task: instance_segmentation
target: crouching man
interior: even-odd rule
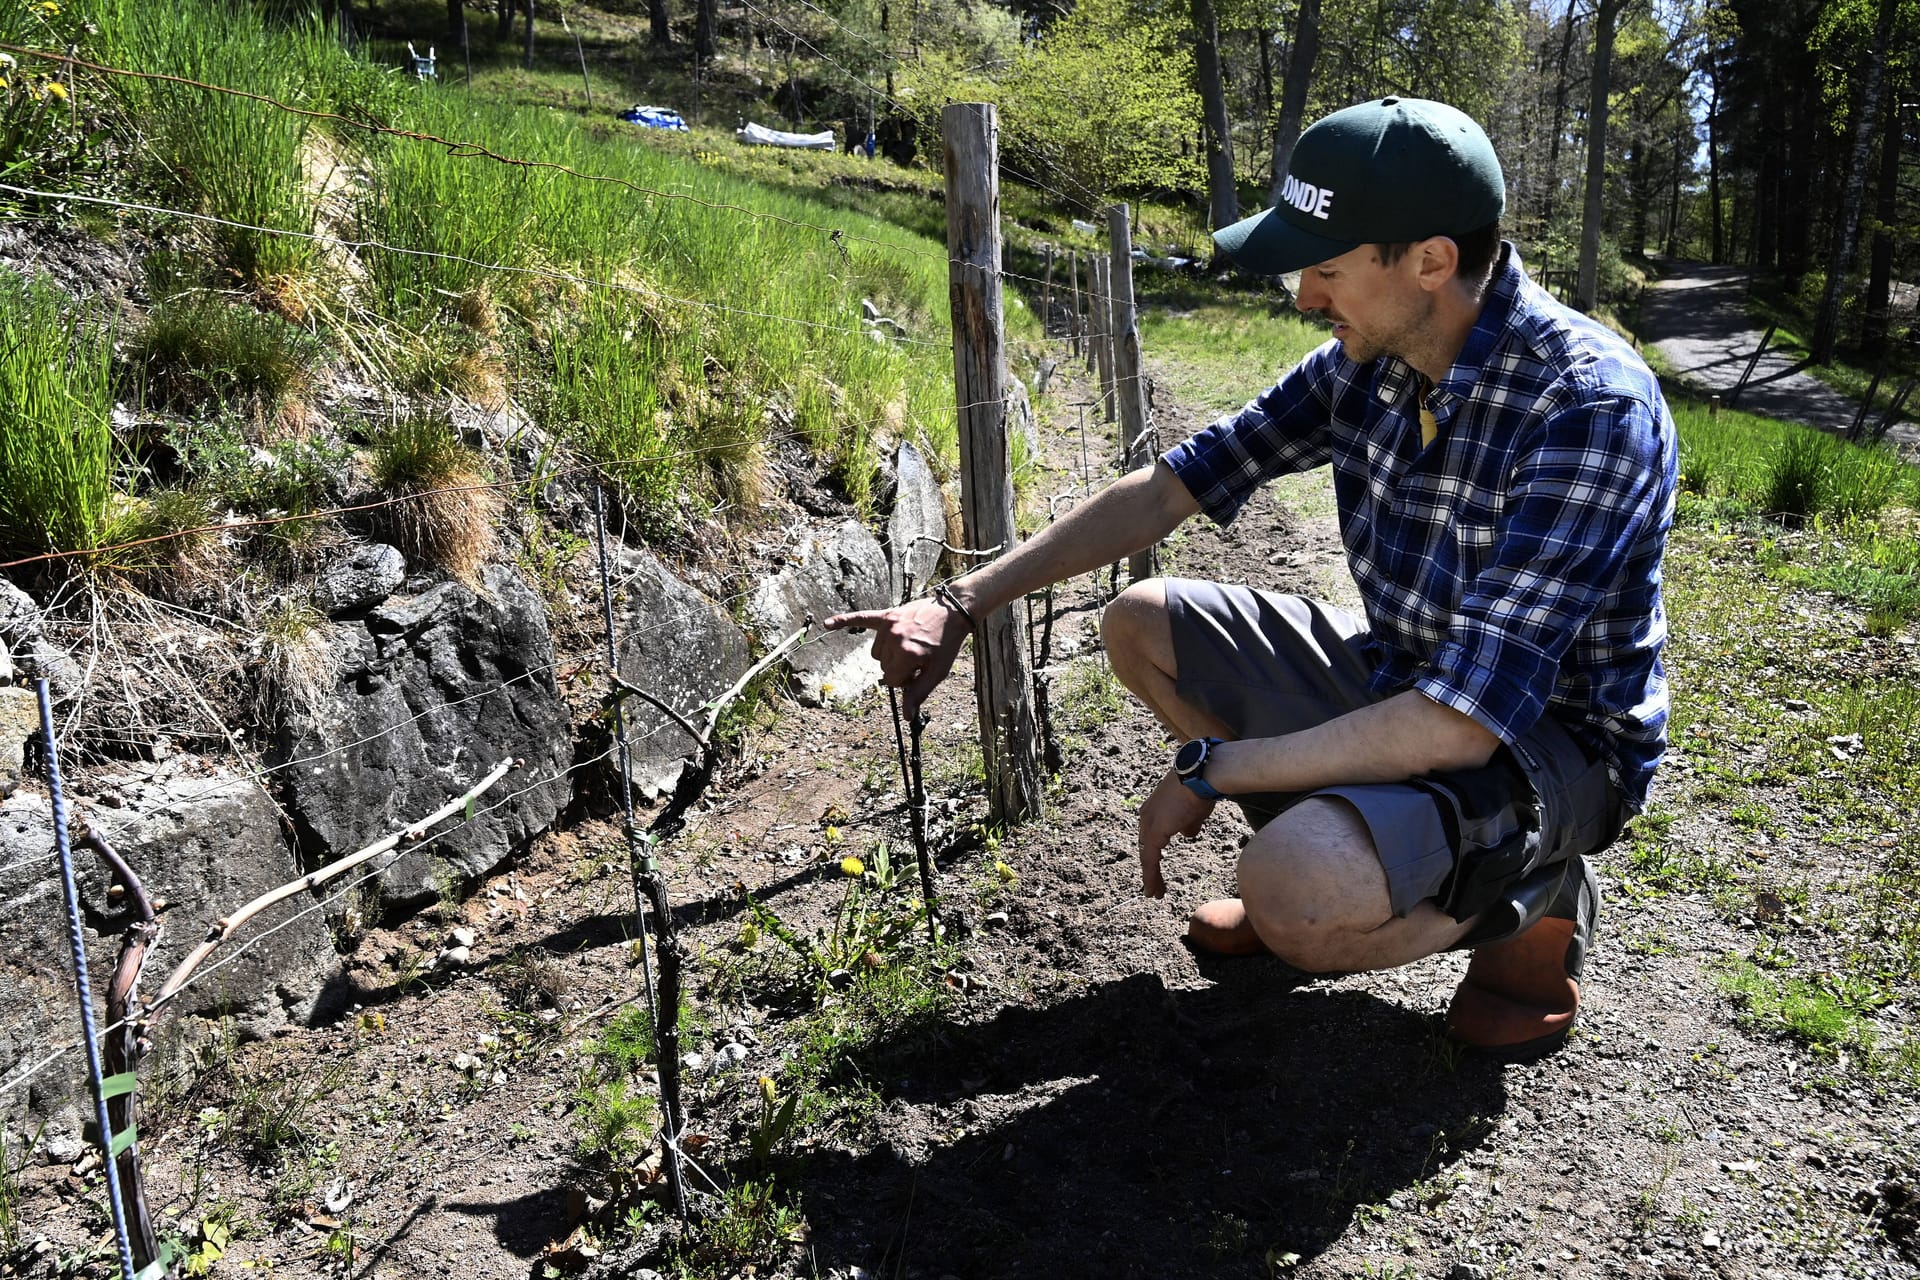
[[[1196,512],[1227,525],[1258,486],[1276,475],[1331,465],[1344,544],[1365,615],[1239,585],[1172,579],[1135,583],[1108,607],[1102,630],[1115,673],[1183,743],[1138,815],[1144,892],[1162,895],[1161,861],[1174,835],[1196,836],[1220,798],[1239,802],[1257,832],[1239,856],[1239,897],[1200,905],[1187,926],[1193,947],[1225,955],[1270,952],[1310,972],[1395,967],[1447,949],[1473,950],[1447,1019],[1457,1040],[1509,1060],[1537,1057],[1563,1044],[1574,1022],[1599,899],[1587,856],[1610,843],[1644,800],[1666,736],[1661,563],[1677,477],[1675,431],[1654,377],[1623,341],[1532,285],[1500,231],[1505,185],[1492,146],[1476,123],[1440,102],[1389,98],[1335,112],[1300,136],[1278,206],[1215,235],[1237,264],[1264,275],[1295,273],[1298,306],[1331,322],[1333,338],[1257,399],[1113,485],[1007,555],[897,609],[842,615],[826,625],[874,629],[874,655],[914,709],[946,674],[976,617],[1158,541]]]

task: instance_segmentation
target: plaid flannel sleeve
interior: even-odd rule
[[[1546,419],[1521,453],[1491,556],[1484,569],[1465,586],[1446,638],[1413,686],[1437,702],[1468,715],[1506,742],[1512,742],[1538,720],[1555,688],[1562,659],[1593,612],[1625,572],[1636,538],[1671,495],[1673,458],[1662,446],[1656,411],[1637,399],[1616,398],[1571,408]]]
[[[1278,383],[1234,414],[1227,415],[1160,456],[1214,522],[1227,526],[1260,484],[1278,475],[1307,470],[1329,462],[1332,391],[1341,361],[1336,344],[1330,342],[1312,353]]]

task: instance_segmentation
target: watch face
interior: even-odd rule
[[[1207,744],[1204,739],[1193,739],[1182,745],[1178,750],[1174,758],[1174,770],[1181,775],[1189,774],[1199,767],[1205,757]]]

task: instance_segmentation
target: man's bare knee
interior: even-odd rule
[[[1296,967],[1312,973],[1354,968],[1358,940],[1393,917],[1387,881],[1367,829],[1355,810],[1344,801],[1327,798],[1305,800],[1258,832],[1241,853],[1239,864],[1240,895],[1256,932],[1273,952]]]
[[[1112,600],[1103,612],[1101,623],[1102,642],[1115,664],[1146,662],[1170,677],[1175,674],[1170,622],[1167,616],[1167,602],[1164,582],[1159,579],[1150,579],[1132,584]]]

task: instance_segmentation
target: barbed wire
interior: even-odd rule
[[[369,133],[422,142],[443,148],[452,159],[479,158],[520,168],[554,170],[584,181],[618,186],[651,198],[681,201],[716,210],[732,212],[820,233],[834,240],[868,244],[912,256],[936,259],[947,256],[934,251],[865,236],[723,201],[712,201],[689,193],[661,190],[611,175],[586,172],[558,162],[503,154],[477,142],[452,139],[423,131],[409,130],[288,103],[266,94],[168,73],[142,71],[93,62],[62,52],[0,43],[0,51],[52,61],[112,76],[171,83],[258,102],[297,116],[337,122]]]
[[[407,130],[284,102],[269,95],[168,73],[140,71],[93,62],[64,52],[0,43],[0,51],[38,58],[113,76],[172,83],[261,103],[294,115],[337,122],[374,134],[422,142],[443,148],[451,159],[485,159],[519,168],[552,170],[589,182],[616,185],[651,198],[682,201],[710,209],[738,213],[757,220],[769,221],[825,235],[833,244],[860,243],[906,255],[971,268],[972,264],[942,252],[851,233],[845,230],[722,201],[713,201],[688,193],[654,188],[612,175],[591,173],[561,163],[499,153],[479,143],[451,139],[422,131]],[[1001,269],[997,273],[1002,277],[1044,286],[1044,280]],[[1068,201],[1070,197],[1009,169],[1023,181]],[[889,96],[888,100],[905,111],[907,107]]]
[[[310,232],[252,224],[213,215],[75,192],[50,192],[0,182],[0,191],[55,201],[72,201],[168,217],[175,217],[257,233],[306,240],[352,250],[373,249],[413,257],[457,263],[476,268],[640,295],[679,305],[753,318],[764,319],[856,337],[866,336],[866,329],[741,308],[675,295],[644,285],[602,280],[569,272],[505,263],[489,262],[456,254],[406,247],[368,238],[352,239],[321,232]],[[944,348],[946,344],[901,336],[894,340],[914,345]]]

